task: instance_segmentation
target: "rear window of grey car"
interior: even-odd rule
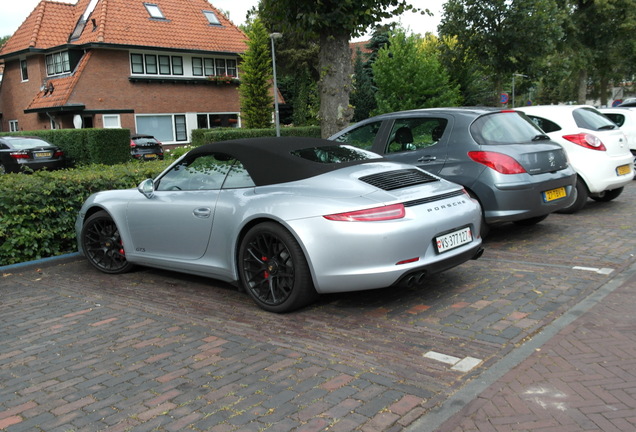
[[[477,143],[484,145],[499,145],[525,143],[532,142],[534,138],[544,133],[534,123],[523,114],[513,111],[501,111],[490,114],[486,114],[476,119],[470,127],[471,134]]]
[[[588,108],[577,108],[572,113],[573,117],[578,127],[591,130],[597,130],[612,129],[617,126],[610,120],[594,109]]]

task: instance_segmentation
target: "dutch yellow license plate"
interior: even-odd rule
[[[626,165],[618,166],[616,169],[616,171],[618,176],[629,174],[631,172],[630,165],[628,164]]]
[[[566,190],[563,186],[558,188],[546,191],[543,192],[543,194],[544,202],[548,202],[562,198],[567,196]]]

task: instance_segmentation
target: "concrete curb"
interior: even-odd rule
[[[22,270],[31,267],[44,267],[52,265],[56,265],[65,262],[69,262],[77,259],[83,256],[78,252],[68,254],[31,261],[4,266],[0,266],[0,272],[4,272],[4,273],[18,270]]]

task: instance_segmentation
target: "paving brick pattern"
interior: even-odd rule
[[[636,181],[613,203],[591,203],[578,215],[553,215],[536,227],[505,226],[494,230],[487,240],[485,257],[428,279],[426,286],[323,296],[318,303],[294,314],[276,315],[260,311],[247,296],[218,281],[143,268],[125,275],[111,276],[94,271],[83,259],[40,267],[26,267],[0,276],[0,431],[177,431],[182,430],[205,431],[399,431],[415,422],[551,322],[630,265],[636,254],[636,235],[632,220],[636,204]],[[484,360],[470,372],[453,371],[447,364],[423,356],[430,350],[459,358],[472,357]],[[575,266],[612,269],[610,274],[571,269]],[[467,418],[479,421],[480,410],[472,408]],[[520,397],[518,404],[529,406],[532,401]]]
[[[636,314],[636,275],[585,314],[563,329],[537,352],[490,387],[461,411],[439,428],[439,432],[516,431],[611,431],[622,432],[636,430]]]

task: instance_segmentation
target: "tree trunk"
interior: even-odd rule
[[[579,71],[578,91],[577,96],[577,104],[585,104],[587,96],[587,85],[588,75],[587,70],[583,69]]]
[[[326,138],[341,130],[348,125],[353,115],[353,110],[349,104],[349,97],[351,89],[352,60],[348,34],[341,34],[337,35],[321,35],[320,42],[319,62],[320,76],[319,84],[320,98],[320,113],[321,137]]]
[[[608,95],[609,81],[607,77],[605,76],[601,76],[600,81],[599,91],[600,95],[600,106],[603,107],[607,107],[608,105]]]

